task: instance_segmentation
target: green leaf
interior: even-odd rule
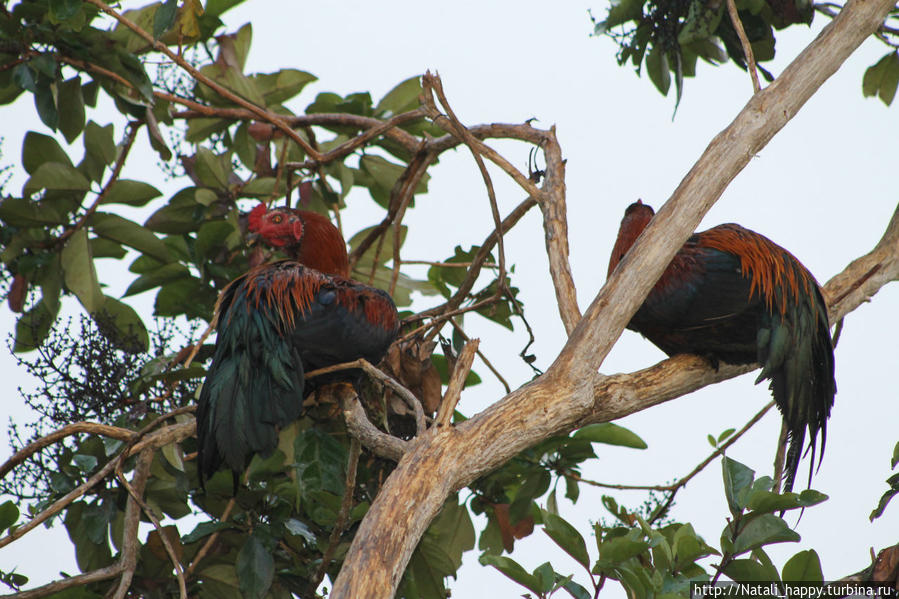
[[[90,217],[89,223],[96,235],[121,243],[159,260],[166,262],[170,260],[169,252],[162,240],[157,237],[147,228],[116,214],[97,212]]]
[[[746,507],[754,512],[770,513],[799,508],[803,508],[823,502],[827,499],[826,495],[810,489],[804,491],[800,494],[792,493],[777,494],[763,489],[754,489],[749,493]]]
[[[752,484],[754,477],[754,471],[744,465],[729,458],[724,457],[722,461],[722,467],[724,482],[725,493],[731,513],[736,516],[740,514],[745,507],[746,495]]]
[[[628,535],[611,538],[598,544],[600,561],[612,564],[623,562],[644,552],[649,548],[649,543],[639,537],[640,530],[633,529]]]
[[[65,223],[66,221],[55,208],[43,202],[35,202],[25,198],[8,197],[0,202],[0,219],[12,226],[26,228],[45,225],[60,225]]]
[[[187,267],[179,263],[169,263],[140,276],[130,285],[124,294],[124,297],[135,295],[177,279],[190,277],[190,272]]]
[[[80,11],[82,4],[82,0],[50,0],[49,5],[51,18],[55,25],[73,17]]]
[[[215,253],[222,249],[227,247],[226,241],[231,235],[236,233],[235,229],[229,221],[207,221],[201,225],[198,231],[195,247],[197,254],[203,257],[212,258]]]
[[[377,258],[377,263],[382,265],[393,259],[394,251],[394,230],[392,227],[383,234],[383,242],[376,241],[370,245],[368,249],[358,258],[361,264],[364,260],[364,264],[357,266],[357,270],[361,272],[366,272],[370,270],[373,261]],[[358,232],[352,236],[348,243],[350,250],[355,250],[375,227],[368,227]],[[408,226],[402,225],[399,238],[399,244],[402,248],[408,230]]]
[[[47,162],[55,162],[72,166],[72,163],[67,154],[53,137],[30,131],[25,134],[22,150],[22,164],[28,174],[33,174],[43,164]]]
[[[157,40],[174,25],[177,12],[177,0],[165,0],[155,12],[153,23],[153,37]]]
[[[228,155],[217,155],[206,147],[200,147],[196,155],[196,161],[195,165],[197,176],[203,184],[209,187],[226,190],[228,189],[228,177],[230,170],[230,159]]]
[[[895,474],[887,479],[887,483],[890,487],[881,498],[877,506],[868,517],[872,521],[881,516],[884,512],[891,499],[899,493],[899,474]]]
[[[782,542],[795,542],[800,540],[800,535],[789,528],[784,520],[772,514],[762,514],[746,523],[735,539],[732,554],[738,555],[764,545]],[[729,524],[727,530],[731,530],[733,524]]]
[[[571,580],[567,580],[562,586],[574,599],[592,599],[593,594],[589,592],[581,585]]]
[[[82,164],[93,180],[99,181],[106,167],[116,159],[117,151],[113,137],[114,131],[113,125],[109,124],[103,127],[90,120],[85,127],[83,141],[84,139],[85,155]]]
[[[155,232],[171,234],[178,234],[196,231],[199,225],[199,218],[202,214],[203,207],[197,203],[192,201],[188,203],[171,203],[161,208],[152,214],[145,223],[145,227]]]
[[[654,44],[646,58],[646,65],[648,76],[658,90],[663,95],[667,95],[671,81],[670,70],[666,53],[661,46]]]
[[[23,195],[29,196],[40,189],[86,191],[90,189],[90,182],[75,168],[67,164],[56,162],[45,162],[38,167],[23,187]]]
[[[39,78],[34,93],[34,101],[36,109],[41,120],[51,130],[56,131],[59,121],[59,113],[56,102],[56,98],[53,90],[53,86],[43,78]]]
[[[283,69],[275,73],[253,75],[250,79],[261,93],[264,100],[265,105],[271,106],[280,104],[300,93],[306,85],[317,80],[317,77],[309,73],[295,69]]]
[[[151,185],[140,181],[124,179],[120,179],[115,181],[100,204],[108,204],[113,203],[130,205],[131,206],[143,206],[153,199],[160,196],[161,192]]]
[[[205,9],[205,15],[212,17],[219,17],[228,10],[242,3],[245,0],[208,0]]]
[[[212,311],[217,295],[208,285],[193,277],[186,277],[167,283],[160,289],[155,302],[155,314],[159,316],[177,316],[184,315],[188,318],[202,318],[207,321],[212,318]]]
[[[111,341],[120,348],[130,353],[138,353],[146,351],[149,347],[149,339],[148,332],[143,322],[132,307],[116,299],[107,296],[102,306],[93,316],[101,332]]]
[[[231,121],[226,119],[214,118],[196,118],[189,121],[185,139],[190,142],[195,143],[202,141],[210,137],[211,135],[225,131],[231,125]]]
[[[46,336],[55,320],[57,311],[49,309],[46,302],[42,299],[17,320],[15,332],[15,341],[13,351],[19,353],[30,351],[39,347]]]
[[[76,76],[59,84],[58,102],[59,106],[59,128],[68,143],[72,143],[81,133],[85,126],[85,112],[80,77]],[[76,3],[80,5],[80,0]]]
[[[732,561],[724,568],[723,573],[736,582],[751,582],[770,581],[768,571],[763,565],[756,561],[751,559],[737,559]]]
[[[260,599],[265,596],[272,583],[274,574],[274,561],[271,552],[267,550],[257,535],[253,534],[246,541],[237,556],[236,567],[240,590],[246,599]]]
[[[443,508],[427,530],[427,535],[431,536],[437,544],[442,548],[452,565],[451,571],[446,574],[452,574],[461,566],[463,553],[473,548],[475,543],[475,532],[468,509],[464,505],[458,503],[457,495],[453,495],[446,502]]]
[[[544,532],[560,547],[573,558],[585,567],[589,568],[590,559],[586,548],[586,544],[583,538],[576,528],[562,518],[549,512],[544,511],[543,515],[544,527]]]
[[[64,274],[64,280],[68,289],[73,292],[88,312],[93,313],[101,307],[105,299],[99,285],[85,230],[80,228],[70,237],[61,253],[61,264]]]
[[[894,51],[887,54],[874,65],[868,68],[864,75],[862,85],[863,96],[868,97],[877,95],[886,105],[890,105],[895,96],[899,79],[899,52]]]
[[[579,439],[584,439],[591,442],[628,447],[638,449],[646,449],[647,445],[640,437],[628,429],[612,423],[597,423],[583,427],[574,433],[573,437]]]
[[[230,522],[212,521],[209,522],[201,522],[189,533],[183,536],[181,539],[182,544],[188,544],[193,543],[208,536],[213,533],[232,528],[235,526]]]
[[[594,28],[594,35],[600,35],[605,33],[610,29],[631,20],[638,19],[643,15],[643,0],[612,0],[609,12],[605,20],[596,24]]]
[[[0,505],[0,533],[1,533],[15,524],[19,517],[20,511],[13,501],[9,500]]]
[[[823,576],[819,557],[813,549],[801,551],[794,555],[784,566],[782,572],[782,581],[787,582],[819,583],[823,582]]]
[[[89,240],[91,252],[95,259],[107,257],[119,259],[123,258],[127,253],[125,249],[118,243],[106,239],[94,237]]]
[[[479,562],[483,565],[487,565],[492,566],[514,581],[530,590],[538,595],[542,593],[539,582],[535,576],[529,573],[519,564],[515,560],[504,556],[485,554],[479,557]]]
[[[416,75],[405,80],[397,85],[392,89],[383,97],[375,108],[375,113],[380,117],[385,119],[408,111],[413,110],[419,106],[419,96],[422,90],[421,85],[420,76]]]
[[[262,177],[260,178],[255,178],[245,184],[240,190],[242,196],[254,197],[262,199],[267,198],[272,195],[276,181],[275,177]]]

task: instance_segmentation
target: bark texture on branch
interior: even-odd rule
[[[861,42],[880,25],[895,0],[850,0],[841,13],[771,86],[754,96],[733,122],[715,138],[607,282],[576,327],[556,361],[545,374],[469,420],[438,435],[434,429],[410,442],[396,470],[391,474],[359,528],[330,596],[336,599],[359,597],[384,598],[393,597],[413,550],[450,493],[495,468],[528,446],[587,422],[622,416],[692,390],[681,383],[688,379],[697,387],[750,370],[724,366],[715,374],[698,358],[681,356],[632,375],[600,376],[595,371],[668,263],[733,178],[764,145],[780,130]],[[872,275],[865,282],[876,283]]]

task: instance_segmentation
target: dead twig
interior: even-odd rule
[[[751,78],[754,93],[758,93],[761,89],[758,77],[757,66],[752,48],[743,26],[736,7],[735,0],[727,0],[728,12],[734,28],[740,40],[743,51],[747,61],[747,69]]]
[[[204,544],[198,551],[193,560],[185,571],[184,575],[187,580],[191,579],[199,564],[212,548],[219,536],[220,531],[216,531],[210,535]],[[228,502],[219,520],[221,522],[226,522],[230,515],[236,504],[236,498],[232,497]]]
[[[472,365],[474,357],[479,345],[479,339],[471,339],[463,348],[456,360],[455,367],[450,377],[446,391],[440,405],[435,421],[435,427],[449,427],[454,412]]]

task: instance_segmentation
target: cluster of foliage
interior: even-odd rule
[[[44,419],[29,435],[13,435],[17,449],[60,426],[87,419],[144,435],[153,427],[187,423],[211,348],[199,333],[211,322],[218,292],[261,256],[246,249],[243,211],[257,201],[285,203],[339,217],[353,193],[366,192],[386,213],[382,223],[348,235],[354,276],[389,290],[406,318],[407,339],[440,346],[440,353],[416,357],[446,385],[454,357],[464,343],[461,315],[470,311],[509,329],[527,324],[509,270],[481,266],[501,262],[482,246],[447,248],[421,281],[402,271],[403,213],[427,192],[427,169],[443,151],[459,144],[420,109],[421,79],[404,80],[376,103],[368,93],[321,93],[299,113],[287,106],[316,77],[298,69],[244,74],[253,35],[250,25],[222,34],[220,16],[241,0],[164,1],[118,15],[99,0],[23,0],[10,8],[0,7],[0,105],[30,93],[41,122],[66,140],[32,130],[21,141],[21,167],[29,176],[20,193],[0,200],[0,257],[9,308],[19,315],[12,349],[45,384],[27,398]],[[195,464],[196,441],[188,435],[167,443],[154,455],[142,496],[145,520],[160,521],[143,541],[123,538],[129,492],[111,476],[89,483],[115,459],[125,475],[136,470],[137,457],[126,454],[133,442],[100,434],[79,434],[33,454],[21,467],[19,479],[0,488],[17,499],[0,505],[0,545],[16,540],[21,511],[34,518],[61,499],[64,507],[52,513],[67,527],[82,572],[98,571],[120,561],[128,543],[140,542],[129,590],[135,596],[157,597],[177,594],[180,576],[194,597],[315,597],[326,575],[334,579],[359,523],[394,464],[367,452],[358,453],[334,402],[324,396],[309,404],[304,417],[282,432],[277,452],[254,458],[233,498],[230,473],[221,472],[200,488]],[[762,549],[768,543],[799,539],[774,512],[810,506],[824,499],[814,491],[780,495],[740,464],[725,460],[725,489],[733,515],[717,550],[700,538],[689,524],[666,521],[671,496],[634,511],[605,500],[616,523],[595,525],[600,560],[590,564],[583,536],[558,513],[557,488],[572,502],[579,498],[580,467],[604,445],[645,448],[639,436],[613,424],[598,424],[542,442],[449,500],[420,542],[400,588],[401,597],[446,597],[445,581],[459,569],[463,552],[479,547],[482,563],[494,566],[543,598],[562,588],[577,599],[596,595],[606,579],[618,580],[636,597],[686,592],[688,582],[713,578],[700,559],[721,555],[719,572],[737,580],[750,575],[786,581],[798,560],[814,563],[814,553],[802,552],[778,574]],[[532,533],[536,525],[589,572],[591,591],[546,563],[530,574],[509,557],[516,539]],[[166,172],[181,176],[188,184],[167,198],[153,184],[120,176],[140,130],[145,131]],[[108,294],[95,261],[128,262],[132,280],[121,299]],[[89,317],[78,336],[57,320],[63,299],[75,297]],[[152,336],[129,298],[147,292],[155,293],[154,316],[165,326]],[[390,432],[388,399],[378,394],[366,404],[371,422]],[[119,581],[110,576],[77,589],[79,598],[109,595]],[[443,304],[412,314],[413,291]],[[0,572],[0,580],[15,589],[27,582],[25,573]],[[471,513],[486,515],[486,528],[476,532]],[[672,46],[659,46],[652,61],[664,61]],[[184,334],[171,332],[174,321],[192,323]],[[678,60],[678,72],[688,72],[689,60]],[[116,122],[96,122],[113,112]]]
[[[731,61],[744,70],[748,68],[748,61],[728,9],[728,0],[614,0],[604,20],[594,19],[594,35],[609,35],[619,44],[617,58],[620,65],[630,63],[639,74],[645,66],[647,75],[659,92],[667,96],[673,78],[678,104],[682,95],[684,77],[694,77],[699,58],[714,66]],[[810,25],[816,14],[830,18],[836,15],[840,6],[831,2],[814,3],[809,0],[735,0],[735,7],[756,63],[770,61],[775,57],[776,32],[795,25]],[[862,86],[864,96],[877,96],[887,105],[891,104],[899,83],[899,32],[894,24],[899,17],[899,10],[893,10],[876,36],[891,49],[883,58],[865,72]],[[769,82],[773,75],[759,65],[759,70]]]

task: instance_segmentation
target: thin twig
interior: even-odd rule
[[[435,421],[435,426],[448,428],[451,422],[453,414],[460,398],[473,362],[474,357],[479,345],[479,339],[473,339],[466,343],[456,360],[455,367],[450,377],[446,391],[440,405]]]
[[[728,12],[734,28],[740,40],[744,54],[747,60],[747,69],[751,77],[754,93],[758,93],[761,89],[758,77],[757,66],[752,48],[743,26],[736,7],[735,0],[727,0]]]
[[[499,267],[497,293],[500,294],[505,284],[505,254],[501,220],[494,189],[491,178],[481,155],[487,147],[484,143],[476,139],[461,122],[453,111],[445,95],[439,75],[432,74],[428,71],[423,77],[425,105],[428,109],[433,121],[438,124],[443,118],[449,122],[449,126],[445,129],[461,138],[469,149],[480,171],[486,187],[497,238],[498,261]],[[439,114],[433,102],[432,92],[436,94],[438,99],[446,112],[446,116]],[[537,188],[529,178],[525,178],[530,187],[529,194],[538,198]],[[527,192],[529,187],[524,187]]]
[[[117,462],[116,474],[121,484],[127,491],[131,497],[140,507],[153,524],[167,554],[173,565],[178,581],[180,596],[181,599],[187,599],[187,591],[183,568],[168,537],[159,520],[143,499],[130,484],[125,477],[121,469],[121,462]]]
[[[86,433],[100,435],[124,441],[128,441],[137,434],[135,431],[113,426],[89,422],[77,422],[63,427],[26,445],[9,458],[0,468],[0,478],[2,478],[17,466],[42,449],[59,441],[66,437],[81,433]]]
[[[185,571],[185,579],[191,579],[199,564],[202,560],[209,552],[214,545],[219,536],[220,531],[214,531],[209,537],[202,547],[198,551],[193,560]],[[221,522],[226,522],[230,516],[231,512],[236,504],[236,498],[232,497],[228,502],[219,520]]]

